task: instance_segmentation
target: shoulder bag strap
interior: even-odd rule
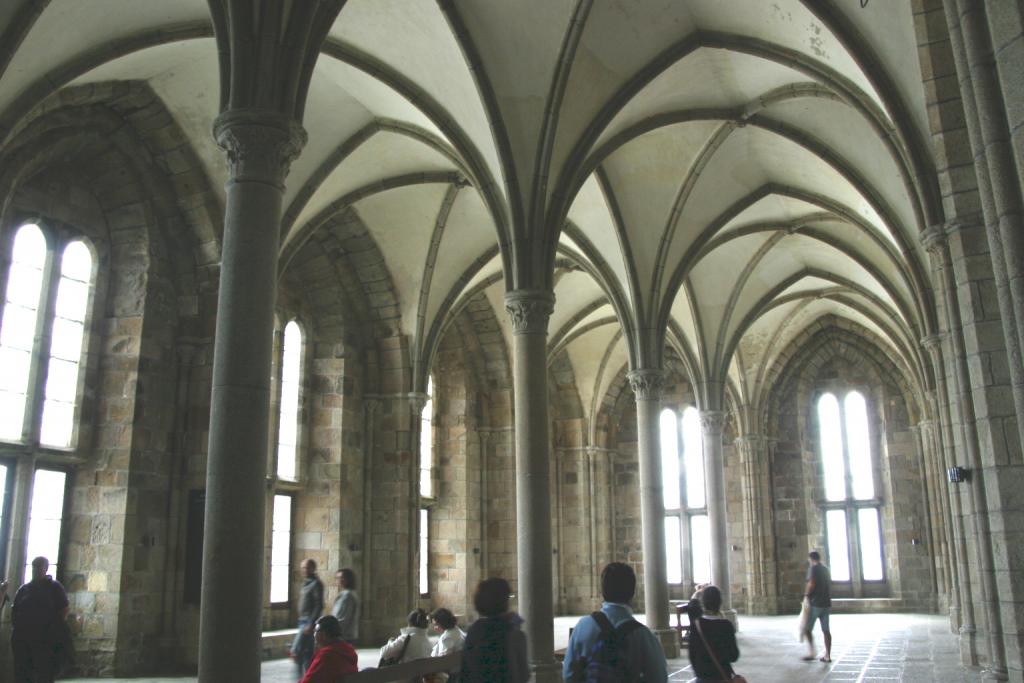
[[[718,660],[714,652],[710,646],[704,635],[700,624],[701,620],[699,617],[695,622],[696,628],[708,654],[721,676],[722,681],[731,681],[730,677],[725,672]]]

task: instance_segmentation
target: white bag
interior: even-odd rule
[[[810,614],[810,605],[808,597],[804,597],[798,621],[798,639],[801,643],[807,636],[807,630]]]

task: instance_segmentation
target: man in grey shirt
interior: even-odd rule
[[[339,591],[332,608],[332,613],[339,621],[341,628],[341,638],[350,644],[356,646],[358,635],[360,609],[358,596],[355,591],[356,585],[356,577],[353,570],[349,568],[344,568],[336,572],[336,583]]]
[[[324,608],[324,587],[317,575],[317,563],[312,559],[307,559],[302,562],[301,566],[305,579],[301,591],[298,606],[298,622],[297,631],[290,654],[295,661],[299,671],[299,678],[303,677],[312,660],[314,649],[314,628],[316,620],[322,615]]]

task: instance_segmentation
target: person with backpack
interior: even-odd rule
[[[580,619],[571,634],[563,665],[563,679],[575,683],[595,683],[604,681],[620,683],[664,683],[667,679],[667,663],[662,646],[652,632],[633,618],[629,604],[636,591],[636,575],[629,565],[614,561],[604,568],[601,575],[601,585],[604,601],[600,610]]]

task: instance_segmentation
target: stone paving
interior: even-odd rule
[[[946,618],[930,615],[903,614],[880,614],[876,615],[832,615],[833,645],[832,664],[802,662],[805,647],[797,641],[795,631],[796,617],[740,617],[741,630],[738,636],[741,658],[735,668],[753,683],[816,683],[820,681],[847,681],[862,683],[889,681],[949,683],[981,681],[981,670],[961,666],[958,661],[957,639],[950,633]],[[296,679],[292,663],[286,659],[264,662],[261,680],[265,683],[294,683]],[[73,679],[79,683],[111,683],[116,680],[143,683],[191,683],[196,678],[178,677],[173,678],[99,679]],[[686,682],[694,679],[686,657],[670,661],[670,681]],[[575,624],[577,617],[560,617],[555,619],[555,647],[565,647],[569,627]],[[377,649],[366,648],[359,651],[361,668],[376,665]],[[821,646],[820,632],[816,643]]]

